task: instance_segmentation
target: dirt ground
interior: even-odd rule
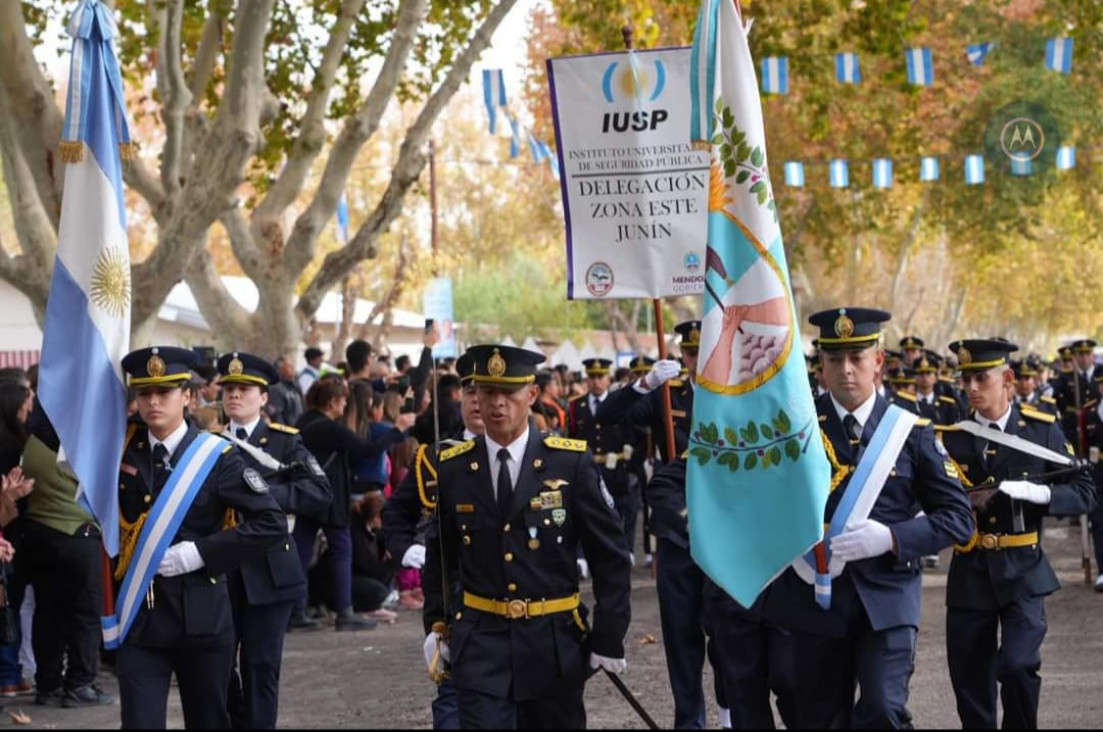
[[[429,703],[434,690],[426,676],[421,650],[422,633],[419,614],[404,612],[396,624],[368,632],[338,633],[328,630],[289,634],[286,642],[281,689],[280,728],[431,728]],[[1084,586],[1080,569],[1079,531],[1058,523],[1047,530],[1044,543],[1065,587],[1046,601],[1049,631],[1043,651],[1043,681],[1040,724],[1043,728],[1098,728],[1103,720],[1103,597]],[[930,571],[924,578],[923,619],[909,705],[918,728],[959,728],[946,666],[943,599],[948,555],[943,555],[941,570]],[[654,584],[647,569],[636,567],[633,588],[633,620],[627,641],[628,670],[623,679],[660,725],[669,726],[673,719],[673,704],[665,667]],[[32,717],[32,728],[119,728],[118,705],[87,710],[35,708],[31,699],[7,700],[5,710],[21,709]],[[595,675],[585,692],[591,728],[645,728],[607,679]],[[174,689],[170,701],[169,728],[184,727]],[[105,673],[100,683],[115,692],[115,680]],[[710,710],[710,726],[718,726],[715,705]],[[0,727],[14,724],[10,719],[1,718]],[[652,635],[656,643],[639,642]],[[711,677],[706,677],[706,689],[711,690]]]

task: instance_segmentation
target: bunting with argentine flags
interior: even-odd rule
[[[824,509],[831,479],[800,347],[799,325],[766,158],[766,141],[754,65],[739,12],[730,0],[704,0],[698,19],[692,55],[692,133],[696,147],[711,149],[706,288],[687,474],[687,502],[692,554],[698,565],[739,603],[749,608],[768,583],[822,538]]]
[[[125,441],[127,392],[120,361],[128,353],[131,318],[131,280],[125,203],[121,168],[123,159],[133,155],[126,118],[122,83],[113,43],[118,31],[109,7],[95,0],[81,0],[66,27],[73,39],[68,97],[59,158],[66,163],[57,248],[46,314],[39,382],[39,397],[60,438],[60,459],[65,460],[79,481],[82,499],[100,525],[105,548],[112,557],[119,551],[118,473]]]

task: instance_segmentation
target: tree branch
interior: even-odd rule
[[[225,19],[216,8],[211,8],[206,20],[191,69],[192,76],[190,85],[191,103],[186,113],[181,155],[179,177],[186,179],[190,173],[196,140],[205,129],[207,121],[201,112],[201,108],[207,86],[214,71],[222,43]]]
[[[192,291],[200,310],[208,320],[214,332],[228,336],[228,334],[246,332],[250,327],[251,314],[231,295],[224,285],[209,252],[202,248],[194,257],[185,280]],[[212,313],[214,318],[219,322],[211,321]]]
[[[379,74],[364,102],[354,115],[348,119],[330,151],[320,184],[309,206],[297,219],[285,252],[287,264],[293,272],[301,272],[314,257],[318,237],[326,224],[335,212],[338,200],[344,188],[357,153],[376,130],[383,114],[396,89],[414,43],[418,27],[428,0],[403,0],[398,15],[390,47]]]
[[[124,183],[144,198],[151,209],[152,215],[159,225],[164,223],[167,216],[165,192],[156,176],[140,158],[123,162],[122,169]]]
[[[320,65],[315,71],[305,113],[299,125],[299,131],[283,169],[265,197],[255,209],[252,220],[255,227],[260,228],[280,216],[301,192],[312,164],[324,147],[326,137],[324,124],[335,77],[357,17],[366,0],[343,0],[338,18],[330,33]],[[408,47],[404,52],[400,43],[392,42],[388,57],[395,53],[408,53]],[[412,5],[425,4],[422,0],[407,3]],[[420,15],[414,19],[414,29]]]
[[[22,251],[41,268],[49,269],[56,246],[56,224],[47,215],[40,198],[34,175],[20,146],[21,141],[17,130],[18,122],[14,115],[0,114],[0,160],[3,168],[4,182],[8,192],[17,240]],[[9,96],[0,87],[0,108],[8,108]]]
[[[162,114],[165,126],[166,136],[162,153],[161,174],[162,186],[167,196],[173,197],[180,188],[180,172],[185,120],[185,114],[192,101],[192,95],[185,81],[181,60],[182,52],[181,32],[182,26],[183,0],[168,0],[158,11],[158,23],[160,27],[160,50],[158,56],[157,84],[164,100]]]
[[[227,232],[234,256],[246,274],[252,279],[256,280],[260,278],[264,265],[260,252],[248,223],[239,207],[231,210],[222,216],[220,220]]]
[[[434,122],[467,77],[476,60],[489,45],[493,33],[515,4],[517,0],[503,0],[490,12],[465,49],[458,55],[443,81],[426,102],[406,136],[388,186],[376,208],[346,246],[327,255],[321,267],[299,300],[297,309],[304,321],[313,315],[326,292],[358,261],[374,256],[378,238],[401,211],[405,194],[419,176],[426,162],[423,150]],[[313,255],[313,242],[309,247],[309,256],[303,261],[303,252],[297,249],[296,237],[308,209],[296,224],[287,256],[296,258],[295,266],[305,267]],[[327,219],[335,210],[339,189],[329,203]],[[311,208],[325,195],[332,195],[322,185]],[[334,149],[330,162],[337,156]],[[351,156],[346,164],[351,166]]]

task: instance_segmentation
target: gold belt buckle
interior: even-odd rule
[[[510,619],[523,619],[527,617],[528,612],[527,603],[522,600],[516,599],[508,602],[507,607],[507,617]]]
[[[981,542],[982,547],[987,550],[993,550],[998,548],[998,536],[991,534],[986,534],[983,538]]]

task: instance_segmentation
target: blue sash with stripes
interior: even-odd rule
[[[193,440],[179,460],[167,483],[156,498],[141,530],[130,563],[119,592],[115,615],[101,618],[105,648],[111,651],[123,643],[162,560],[197,494],[222,453],[228,446],[226,442],[213,434],[201,433]]]

